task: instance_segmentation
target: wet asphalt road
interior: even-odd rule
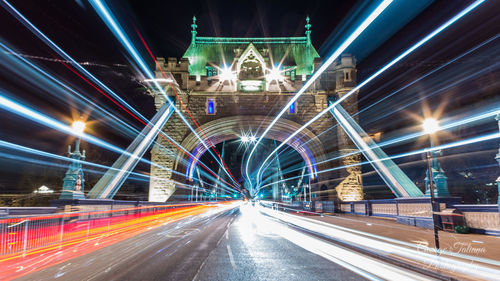
[[[266,220],[261,217],[253,218],[251,214],[241,212],[239,208],[199,215],[168,224],[85,255],[33,273],[20,279],[23,280],[180,280],[362,280],[362,278],[351,271],[324,258],[310,252],[283,238],[268,227]]]

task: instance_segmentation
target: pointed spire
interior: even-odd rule
[[[196,29],[197,27],[196,22],[196,18],[194,15],[192,19],[193,21],[193,23],[191,25],[192,29],[191,34],[192,32],[192,42],[194,45],[195,41],[197,32]]]
[[[306,18],[306,22],[305,29],[306,27],[306,32],[305,32],[307,40],[307,44],[309,45],[311,44],[311,40],[310,36],[311,32],[310,27],[311,29],[310,19],[308,15]]]

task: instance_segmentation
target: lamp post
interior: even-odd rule
[[[73,134],[77,137],[75,143],[75,150],[71,153],[71,146],[68,147],[68,155],[72,160],[70,164],[63,180],[63,189],[59,199],[85,199],[84,194],[84,178],[82,166],[80,161],[85,159],[85,151],[80,152],[80,145],[81,137],[85,128],[85,123],[82,121],[75,121],[72,125],[73,130]]]
[[[429,191],[431,199],[431,206],[432,220],[434,232],[435,247],[437,251],[440,248],[439,243],[438,225],[436,224],[437,218],[435,212],[435,200],[434,185],[434,181],[431,160],[432,162],[432,153],[431,153],[433,145],[432,139],[432,135],[439,130],[439,124],[437,120],[430,118],[424,120],[423,125],[424,132],[429,135],[430,143],[430,149],[428,149],[426,154],[427,164],[427,171],[428,183]]]

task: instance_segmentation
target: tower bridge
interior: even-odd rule
[[[203,136],[210,146],[227,140],[238,139],[247,132],[258,137],[269,124],[272,117],[284,107],[321,63],[321,59],[311,42],[309,18],[307,20],[305,37],[252,38],[198,37],[196,19],[193,18],[191,43],[182,58],[157,58],[155,75],[168,93],[175,98],[175,93],[169,90],[169,82],[160,80],[167,73],[172,76],[180,87],[176,104],[184,113],[189,112],[197,124],[191,121],[199,136]],[[314,171],[330,169],[335,165],[359,164],[360,157],[357,153],[343,159],[341,163],[323,163],[327,154],[337,150],[342,154],[352,152],[355,148],[347,135],[340,128],[337,133],[320,134],[335,124],[333,117],[324,116],[312,124],[309,130],[304,130],[288,144],[300,154],[309,171],[312,190],[330,190],[323,196],[332,199],[339,194],[342,199],[361,200],[363,195],[360,167],[340,171],[347,180],[339,184],[328,180],[336,178],[336,172],[318,174]],[[282,142],[302,125],[327,107],[329,98],[339,98],[356,86],[356,58],[345,53],[289,108],[287,112],[273,128],[266,138]],[[175,150],[164,138],[158,137],[156,146],[152,149],[152,162],[158,164],[151,167],[150,201],[165,201],[177,190],[174,182],[166,183],[162,179],[174,178],[178,182],[193,182],[193,172],[197,164],[196,159],[188,159],[180,151],[175,159],[165,156],[159,145]],[[162,130],[188,150],[196,157],[200,157],[206,149],[178,116],[172,116]],[[357,95],[352,95],[343,104],[351,114],[357,113]],[[161,92],[151,92],[158,110],[166,101]],[[175,170],[187,176],[173,175],[169,169]]]
[[[127,20],[113,10],[114,4],[99,0],[60,2],[65,24],[74,7],[92,13],[92,27],[97,15],[122,47],[134,73],[133,84],[147,87],[145,98],[155,101],[149,112],[121,96],[130,93],[100,75],[93,75],[94,68],[109,66],[91,62],[79,63],[57,44],[60,34],[50,38],[21,12],[30,4],[1,0],[0,6],[21,23],[17,28],[9,22],[9,29],[22,31],[0,37],[0,112],[9,114],[0,127],[20,139],[18,143],[0,139],[0,160],[5,161],[2,177],[12,177],[25,164],[44,167],[36,176],[45,184],[31,194],[18,194],[17,201],[58,194],[60,199],[51,202],[52,207],[0,207],[0,280],[249,280],[497,280],[500,275],[499,204],[494,204],[500,184],[498,176],[500,115],[498,95],[498,27],[497,2],[482,0],[459,2],[382,0],[362,3],[321,47],[336,46],[321,58],[312,42],[310,17],[305,18],[304,36],[282,37],[199,37],[196,18],[191,23],[191,41],[182,56],[163,58],[154,55],[139,28],[127,31]],[[22,54],[3,42],[6,37],[18,43],[26,28],[52,49],[54,58]],[[114,200],[126,180],[149,185],[149,201]],[[41,176],[47,167],[66,170],[60,194]],[[44,150],[40,135],[49,136],[55,150],[71,141],[67,157]],[[44,70],[54,64],[67,66],[79,81],[74,84],[59,76],[59,68]],[[371,175],[377,176],[377,188],[392,192],[391,196],[372,200]],[[111,167],[97,162],[96,152],[119,154]],[[80,113],[72,126],[57,118],[63,110]],[[375,139],[359,124],[376,128],[384,138]],[[358,91],[375,102],[358,107]],[[72,87],[82,80],[91,86],[89,92]],[[37,4],[43,20],[54,12]],[[369,70],[358,76],[357,57]],[[132,141],[114,140],[108,134],[118,133]],[[101,45],[103,52],[116,52],[116,46]],[[372,59],[392,58],[373,67]],[[437,96],[454,102],[436,104]],[[146,50],[152,58],[154,68],[147,63]],[[92,187],[92,173],[100,178]],[[111,101],[101,105],[101,94]],[[426,34],[416,39],[405,34]],[[439,65],[433,65],[433,57],[440,57]],[[71,25],[63,25],[65,36]],[[56,101],[49,106],[39,101]],[[336,11],[322,11],[329,17]],[[0,204],[9,194],[1,194]],[[36,144],[24,144],[34,138]]]

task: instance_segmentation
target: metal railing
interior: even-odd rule
[[[204,208],[215,203],[205,203],[195,203],[171,205],[163,205],[127,208],[114,210],[87,212],[62,213],[40,216],[35,216],[17,217],[0,219],[0,256],[4,257],[9,255],[23,253],[23,255],[30,250],[38,248],[54,246],[61,246],[67,242],[75,243],[87,241],[98,236],[111,235],[138,228],[148,223],[184,213],[197,208]]]

